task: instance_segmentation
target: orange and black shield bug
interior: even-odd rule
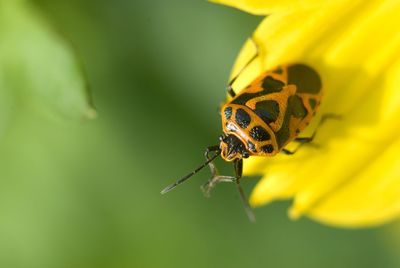
[[[212,176],[210,180],[201,187],[207,196],[214,185],[223,181],[235,182],[243,201],[250,220],[254,221],[255,217],[240,185],[242,174],[243,158],[255,156],[271,157],[280,152],[288,154],[295,153],[284,148],[289,142],[295,141],[301,143],[311,142],[315,135],[308,137],[298,137],[299,133],[308,125],[314,116],[320,103],[322,95],[322,83],[319,75],[314,69],[304,64],[296,64],[282,65],[263,73],[236,95],[231,86],[242,72],[258,55],[258,46],[257,52],[230,82],[227,88],[231,99],[221,107],[222,125],[223,133],[219,138],[219,145],[208,147],[205,152],[206,162],[189,174],[162,190],[162,194],[166,193],[185,181],[208,165],[211,170]],[[233,162],[235,172],[235,176],[225,176],[219,175],[213,162],[219,155],[227,162]]]

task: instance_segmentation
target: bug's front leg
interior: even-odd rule
[[[216,145],[208,147],[207,148],[205,152],[205,156],[206,160],[210,160],[211,159],[210,154],[212,152],[217,152],[221,149],[219,149],[219,145]],[[211,162],[207,165],[209,165],[212,176],[213,177],[215,177],[218,173],[218,171],[214,163],[212,162]]]
[[[201,188],[203,192],[206,197],[209,197],[210,195],[211,190],[220,182],[232,182],[236,180],[236,178],[232,176],[227,176],[219,175],[219,173],[214,163],[210,161],[209,165],[212,176],[206,183],[201,186]],[[219,146],[211,146],[206,149],[205,156],[205,157],[208,161],[210,158],[209,153],[215,151],[220,151]]]
[[[243,170],[243,161],[241,158],[240,160],[236,160],[234,163],[235,173],[236,180],[235,181],[242,201],[245,209],[245,211],[248,217],[251,222],[255,222],[256,219],[253,211],[250,205],[242,187],[240,185],[240,180],[242,176]]]

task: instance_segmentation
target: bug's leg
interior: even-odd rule
[[[205,196],[208,197],[210,196],[210,192],[213,187],[219,182],[226,181],[232,181],[230,176],[220,176],[216,167],[214,163],[213,162],[209,162],[209,166],[211,173],[211,177],[206,183],[201,186],[201,188]],[[216,146],[211,146],[207,148],[205,152],[205,156],[206,160],[210,160],[210,156],[209,154],[214,151],[218,151],[220,150],[218,145],[214,145]]]
[[[232,86],[233,84],[243,71],[259,56],[259,52],[260,50],[258,45],[255,41],[253,35],[250,39],[252,42],[256,50],[255,54],[249,59],[249,60],[239,71],[230,81],[227,87],[227,91],[228,93],[231,97],[235,97],[236,95],[236,94],[233,90]]]
[[[296,153],[303,145],[306,145],[318,147],[318,146],[314,144],[310,144],[314,138],[315,135],[314,134],[310,137],[303,137],[297,138],[293,141],[296,142],[300,143],[299,144],[295,149],[291,151],[291,150],[283,148],[281,151],[284,154],[288,155],[292,155]]]
[[[231,84],[229,84],[226,89],[228,94],[229,94],[230,97],[235,97],[236,95],[236,94],[233,89]]]
[[[248,200],[245,194],[243,189],[240,185],[240,180],[242,176],[243,170],[243,161],[241,158],[240,160],[236,160],[234,163],[236,181],[236,185],[240,195],[242,201],[244,206],[245,211],[248,217],[251,222],[255,222],[255,216],[253,211],[248,202]]]
[[[202,190],[205,197],[210,197],[210,193],[211,191],[218,183],[223,182],[235,182],[236,180],[236,178],[232,176],[224,176],[218,175],[214,177],[213,177],[204,184],[201,186],[201,190]]]
[[[219,145],[217,145],[208,147],[207,148],[205,152],[205,156],[206,160],[209,160],[210,158],[210,153],[213,152],[218,151],[219,149]],[[211,162],[207,165],[209,165],[211,171],[212,177],[213,177],[217,176],[218,172],[218,171],[214,163],[212,162]]]
[[[324,114],[321,118],[321,119],[312,135],[309,137],[298,137],[293,141],[300,143],[308,143],[312,142],[315,137],[317,133],[319,128],[329,119],[333,119],[340,120],[342,117],[340,115],[334,114]]]
[[[284,148],[280,151],[283,153],[287,155],[292,155],[296,153],[300,146],[298,146],[295,150],[291,151],[287,149]]]
[[[203,192],[204,196],[209,197],[210,197],[210,193],[211,191],[216,185],[217,184],[221,182],[234,182],[236,181],[236,177],[230,176],[224,176],[218,175],[213,177],[200,187]]]
[[[217,173],[214,177],[214,174],[206,183],[201,186],[201,189],[203,193],[206,197],[210,197],[210,193],[211,191],[216,185],[217,184],[221,182],[234,182],[236,181],[236,177],[231,176],[217,175]]]
[[[209,165],[211,172],[212,176],[206,183],[201,186],[201,188],[205,196],[208,197],[210,196],[210,192],[216,185],[217,184],[221,182],[235,182],[237,179],[237,177],[231,176],[219,175],[219,173],[214,163],[210,161]],[[205,153],[205,157],[208,161],[210,158],[209,153],[213,151],[220,151],[219,146],[210,146],[212,147],[208,147]]]
[[[309,137],[298,137],[294,139],[294,142],[300,143],[300,145],[292,151],[289,150],[284,148],[280,151],[283,153],[288,155],[292,155],[296,153],[301,147],[302,145],[309,144],[313,141],[316,135],[319,128],[329,119],[333,119],[340,120],[342,117],[340,115],[332,114],[326,114],[322,116],[321,119],[312,135]],[[318,145],[313,145],[316,146]]]

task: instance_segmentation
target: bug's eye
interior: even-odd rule
[[[248,158],[249,157],[249,153],[246,151],[245,150],[242,154],[243,159],[244,158]]]

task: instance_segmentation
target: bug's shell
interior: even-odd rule
[[[270,71],[263,73],[231,100],[221,107],[222,122],[223,132],[227,135],[234,135],[241,140],[246,147],[249,155],[258,156],[272,156],[278,153],[304,129],[308,125],[315,114],[320,102],[322,94],[322,84],[319,75],[311,68],[303,64],[286,65],[280,66]],[[231,161],[234,159],[227,159],[222,155],[225,160]],[[220,146],[226,146],[222,142]]]

